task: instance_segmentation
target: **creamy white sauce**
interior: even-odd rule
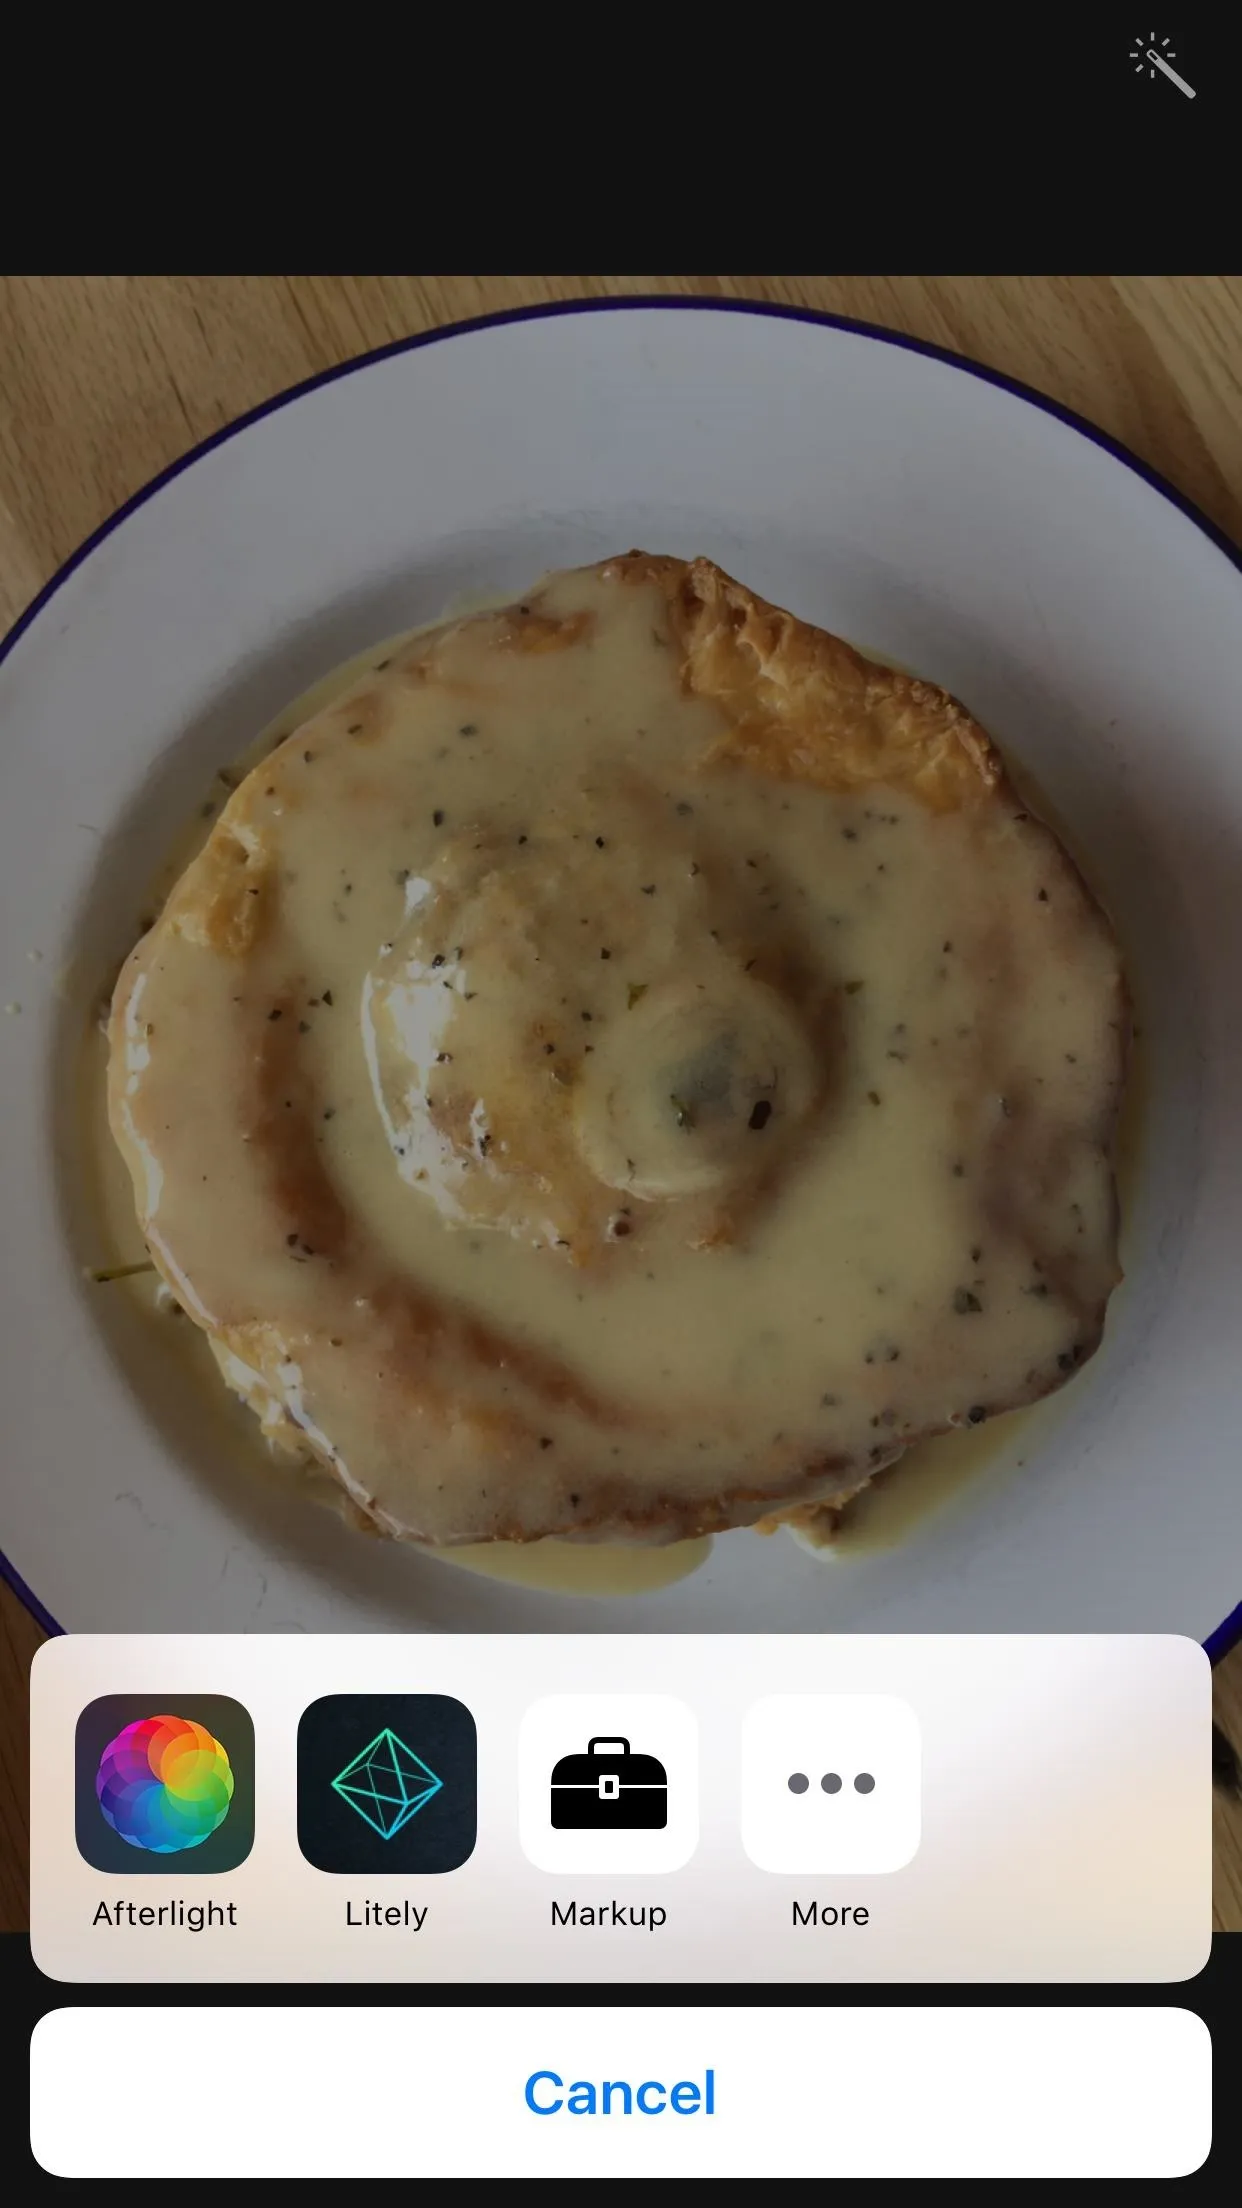
[[[1047,844],[1003,821],[991,836],[894,791],[845,796],[737,774],[704,778],[699,762],[720,731],[719,710],[679,698],[643,593],[605,602],[595,579],[563,577],[549,601],[562,619],[586,610],[596,623],[589,652],[529,659],[497,702],[486,637],[472,626],[439,650],[434,680],[399,695],[355,661],[280,719],[300,729],[251,796],[245,834],[273,865],[280,924],[244,970],[245,1019],[264,990],[303,1031],[299,1054],[318,1099],[314,1143],[346,1216],[361,1223],[378,1262],[478,1316],[518,1350],[561,1360],[605,1400],[641,1408],[642,1440],[622,1440],[627,1470],[640,1451],[666,1486],[728,1479],[739,1460],[826,1448],[870,1425],[877,1457],[898,1431],[964,1416],[962,1350],[985,1401],[1011,1399],[1072,1330],[1074,1294],[1032,1271],[1032,1220],[996,1217],[995,1184],[977,1170],[979,1147],[1007,1140],[997,1082],[1024,1073],[1031,1114],[1071,1120],[1113,1043],[1098,1031],[1110,947],[1086,930],[1076,942],[1086,974],[1056,967],[1078,914],[1054,868],[1050,910],[1023,916],[1033,938],[995,947],[997,916],[1038,900]],[[579,1094],[589,1093],[588,1053],[642,1028],[666,971],[679,987],[701,956],[705,989],[722,987],[680,877],[700,848],[764,957],[796,935],[820,964],[841,1030],[786,1043],[822,1051],[831,1101],[820,1107],[810,1078],[789,1165],[729,1242],[695,1248],[674,1203],[662,1214],[636,1169],[626,1243],[579,1267],[559,1258],[556,1202],[531,1204],[511,1170],[511,1145],[531,1135],[519,1109],[491,1150],[491,1095],[467,1096],[467,1139],[454,1150],[424,1106],[437,1053],[451,1039],[485,1086],[521,1024],[544,1019]],[[251,1048],[235,1011],[240,970],[167,933],[128,1000],[126,1034],[156,976],[156,1018],[141,1022],[146,1115],[121,1129],[161,1258],[195,1284],[197,1309],[227,1325],[239,1277],[254,1304],[317,1326],[326,1290],[270,1213],[230,1113],[204,1110],[183,1142],[172,1116],[206,1058],[233,1080]],[[563,912],[556,950],[565,1003],[541,1003],[535,966],[513,979],[503,927],[452,959],[439,1023],[431,1017],[429,950],[438,900],[469,921],[480,893],[469,872],[471,842],[548,839],[564,879],[570,843],[606,845],[611,807],[634,817],[618,773],[652,813],[654,897],[616,871],[595,891],[578,854],[570,878],[587,910]],[[292,1416],[381,1523],[403,1524],[406,1497],[377,1492],[366,1466],[369,1410],[354,1391],[321,1406],[324,1382],[301,1374]],[[1086,1145],[1059,1185],[1067,1265],[1105,1242],[1113,1193],[1106,1162]],[[495,894],[522,922],[540,911],[538,870],[511,861]],[[556,1543],[503,1551],[520,1577],[563,1568]],[[573,1433],[598,1477],[618,1444]],[[484,1391],[499,1413],[509,1401],[503,1370]],[[380,729],[347,741],[351,711]],[[582,814],[548,820],[567,790]],[[715,1177],[733,1198],[733,1152]],[[551,1189],[573,1211],[576,1187]],[[401,661],[402,641],[374,657]]]

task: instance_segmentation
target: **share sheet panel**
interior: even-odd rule
[[[32,1946],[40,1968],[62,1981],[778,1982],[783,1981],[1181,1981],[1203,1967],[1210,1938],[1210,1669],[1201,1649],[1178,1637],[65,1636],[40,1649],[32,1674]]]

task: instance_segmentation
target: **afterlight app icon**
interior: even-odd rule
[[[97,1870],[121,1874],[209,1875],[235,1869],[251,1851],[254,1825],[254,1733],[249,1713],[229,1696],[109,1695],[90,1703],[78,1719],[75,1743],[75,1829],[79,1852]]]

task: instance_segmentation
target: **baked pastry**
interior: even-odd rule
[[[1119,1267],[1110,1147],[1124,1071],[1128,1017],[1118,949],[1106,919],[1053,834],[1019,799],[985,733],[953,698],[768,605],[709,563],[633,554],[551,578],[520,603],[418,634],[308,721],[246,777],[120,975],[110,1019],[110,1110],[151,1256],[270,1436],[325,1463],[370,1526],[427,1545],[559,1537],[660,1541],[848,1497],[916,1439],[1047,1394],[1096,1348]]]

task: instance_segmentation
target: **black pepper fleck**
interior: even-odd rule
[[[754,1106],[749,1117],[748,1126],[751,1131],[762,1131],[770,1119],[772,1111],[772,1105],[768,1100],[760,1099]]]
[[[434,827],[438,828],[443,825],[445,817],[443,809],[437,809],[433,811],[432,819]]]
[[[960,1286],[953,1294],[953,1309],[958,1316],[982,1312],[982,1305],[979,1298],[970,1290]]]

